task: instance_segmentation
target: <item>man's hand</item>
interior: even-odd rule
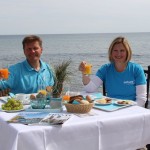
[[[10,91],[10,89],[8,88],[4,90],[0,90],[0,97],[4,96],[8,96]]]

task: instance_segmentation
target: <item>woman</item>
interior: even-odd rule
[[[131,62],[130,62],[132,54],[132,52],[128,42],[124,37],[116,37],[112,42],[109,48],[108,54],[110,63],[102,65],[98,70],[96,74],[90,78],[90,77],[84,74],[86,61],[84,61],[80,63],[79,69],[82,73],[83,83],[85,86],[85,90],[88,92],[93,92],[97,90],[99,86],[103,84],[103,81],[107,92],[107,96],[110,97],[122,99],[128,99],[136,101],[139,106],[144,106],[146,99],[146,80],[143,68],[138,64]]]

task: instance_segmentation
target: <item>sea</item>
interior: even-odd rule
[[[150,65],[150,33],[149,32],[145,33],[101,33],[79,34],[43,34],[37,35],[42,38],[43,44],[43,52],[41,58],[44,61],[48,63],[53,67],[55,65],[60,63],[64,61],[71,60],[71,65],[70,63],[69,69],[72,73],[69,80],[63,84],[72,91],[81,91],[83,88],[81,72],[77,70],[81,61],[86,61],[92,64],[92,74],[95,74],[99,67],[103,64],[108,63],[108,50],[109,46],[113,39],[119,36],[123,36],[128,40],[131,47],[133,53],[131,61],[141,64],[144,69],[147,69],[147,66]],[[25,59],[25,58],[22,46],[22,40],[27,35],[0,35],[0,68],[12,65]]]

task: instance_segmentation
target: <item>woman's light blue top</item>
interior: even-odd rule
[[[107,96],[109,97],[125,99],[136,100],[136,87],[137,85],[141,85],[146,84],[146,80],[143,68],[138,64],[130,62],[128,62],[126,69],[122,72],[117,72],[117,70],[115,68],[114,63],[111,63],[103,65],[97,72],[96,75],[105,83],[105,87],[107,92]]]
[[[52,70],[49,68],[48,64],[47,64],[41,60],[40,59],[41,66],[39,71],[37,71],[29,65],[28,61],[26,59],[25,61],[18,63],[9,67],[9,70],[10,74],[8,80],[1,80],[0,83],[0,89],[10,88],[12,93],[16,94],[17,93],[24,93],[28,94],[30,93],[34,93],[38,92],[38,87],[42,85],[42,86],[46,87],[47,86],[53,86],[54,82]]]

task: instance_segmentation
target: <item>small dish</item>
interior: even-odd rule
[[[13,113],[18,112],[25,110],[24,107],[23,109],[17,110],[5,110],[1,109],[1,111],[9,113]]]
[[[30,102],[32,109],[44,109],[47,103],[47,101],[44,97],[44,99],[40,98],[36,98],[38,99],[32,100]]]
[[[0,97],[0,100],[4,102],[5,103],[9,100],[7,99],[12,97],[8,96],[2,96],[4,97]]]
[[[94,103],[100,105],[107,105],[112,104],[112,99],[108,98],[104,98],[96,100],[95,99]]]
[[[118,100],[113,103],[120,106],[132,105],[136,103],[137,102],[135,102],[131,100]]]

